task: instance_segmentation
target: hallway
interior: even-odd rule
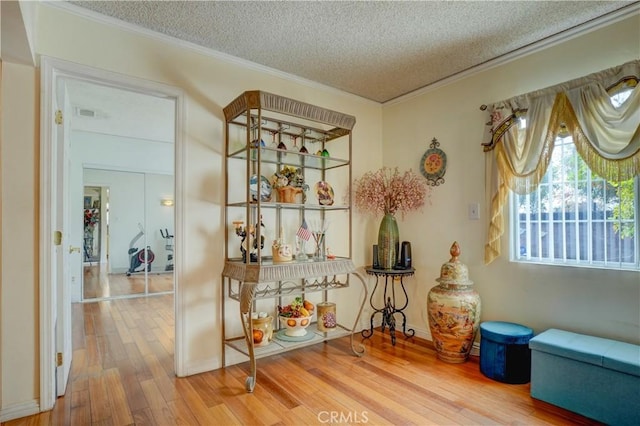
[[[125,274],[107,274],[108,269],[107,264],[98,264],[85,265],[83,268],[84,277],[83,286],[83,299],[97,299],[130,295],[143,295],[145,291],[145,273],[136,273],[129,276]],[[148,273],[148,294],[167,292],[173,291],[174,274],[171,272],[154,272],[152,271]]]

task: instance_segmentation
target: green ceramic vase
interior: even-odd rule
[[[384,269],[392,269],[396,266],[399,247],[399,233],[396,218],[391,213],[386,213],[382,219],[379,230],[378,239],[378,260],[379,268]]]

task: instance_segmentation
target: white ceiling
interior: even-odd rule
[[[65,79],[64,84],[67,101],[71,109],[71,116],[68,122],[70,130],[88,132],[155,142],[173,143],[175,139],[175,103],[173,99],[149,95],[118,88],[96,84],[81,80],[71,79]]]
[[[606,17],[612,19],[640,9],[639,1],[71,1],[60,7],[93,16],[97,13],[121,20],[139,27],[179,39],[201,47],[379,102],[385,102],[456,75],[527,50],[570,34],[578,29],[595,25]]]

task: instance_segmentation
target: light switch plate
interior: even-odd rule
[[[479,220],[480,216],[479,215],[479,203],[470,203],[468,207],[468,216],[470,220]]]

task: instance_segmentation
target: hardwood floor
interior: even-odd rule
[[[594,425],[599,423],[531,398],[528,385],[508,385],[485,378],[479,371],[477,357],[457,366],[438,361],[430,343],[420,339],[398,340],[396,346],[392,346],[388,335],[376,331],[370,339],[364,341],[367,352],[361,359],[352,355],[347,337],[258,360],[258,383],[252,395],[245,391],[244,382],[248,372],[248,362],[184,378],[175,378],[173,364],[174,337],[173,294],[132,299],[121,299],[73,305],[73,336],[74,358],[66,395],[58,399],[53,411],[7,422],[2,425],[300,425],[307,424],[440,425],[504,424],[517,425]]]
[[[107,264],[99,264],[85,265],[83,268],[84,279],[83,280],[83,294],[84,300],[98,298],[102,298],[144,294],[145,290],[145,277],[144,273],[136,273],[129,276],[125,274],[111,274],[107,273]],[[148,279],[148,292],[152,294],[162,292],[173,291],[173,281],[174,275],[170,272],[154,272],[153,270],[147,273]]]

